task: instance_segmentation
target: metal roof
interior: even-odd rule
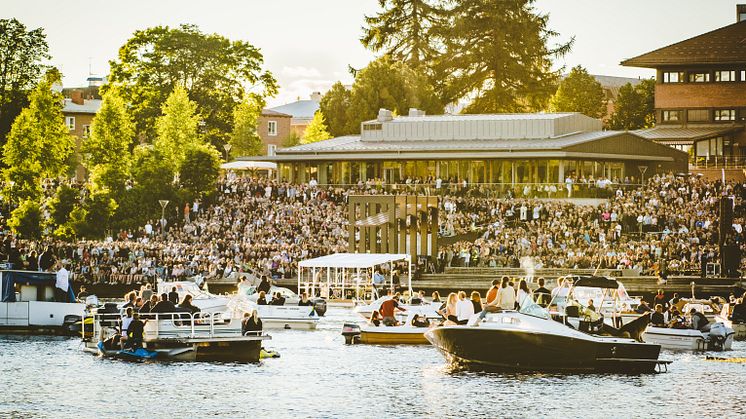
[[[295,119],[312,119],[314,115],[319,109],[320,106],[318,101],[312,100],[298,100],[298,101],[275,107],[268,109],[270,110],[290,115]]]
[[[285,117],[289,118],[293,116],[291,115],[275,111],[271,109],[265,109],[267,108],[263,109],[262,110],[261,115],[264,116]]]
[[[103,100],[97,99],[86,99],[82,105],[74,103],[73,104],[72,99],[65,98],[64,101],[64,105],[62,111],[64,113],[77,113],[92,114],[96,114],[100,108]]]
[[[397,116],[393,119],[389,121],[384,122],[388,123],[431,122],[469,121],[475,120],[486,121],[499,121],[522,120],[536,121],[553,120],[579,114],[579,113],[568,112],[566,113],[526,113],[504,114],[449,114],[441,115],[409,116]],[[377,120],[365,121],[368,122],[381,122]]]
[[[714,127],[710,126],[706,127],[685,127],[677,126],[671,127],[663,126],[659,126],[652,128],[634,131],[634,133],[644,138],[657,141],[674,140],[688,140],[693,141],[722,135],[743,129],[744,127],[740,125],[729,125],[725,126]]]

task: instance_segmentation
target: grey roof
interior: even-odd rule
[[[388,141],[363,141],[360,136],[346,136],[318,142],[277,150],[278,154],[332,153],[369,152],[428,151],[505,150],[557,150],[570,146],[619,135],[626,133],[619,131],[594,131],[573,134],[547,139],[501,139],[487,140],[483,139],[450,141],[434,140]]]
[[[285,113],[279,112],[278,112],[274,110],[265,108],[266,109],[262,109],[261,115],[264,116],[286,117],[288,117],[289,118],[293,116]]]
[[[523,120],[538,121],[553,120],[579,114],[576,112],[567,112],[565,113],[516,113],[512,114],[508,113],[502,114],[455,114],[435,115],[415,116],[411,117],[407,116],[398,116],[385,123],[406,123],[415,121],[418,122],[437,122],[460,121],[474,120],[487,121],[504,121]],[[365,121],[368,122],[377,122],[377,120]]]
[[[728,125],[726,126],[709,126],[703,127],[661,126],[635,131],[634,133],[646,139],[659,141],[682,140],[698,140],[716,136],[743,129],[742,125]]]
[[[64,101],[64,105],[62,111],[64,113],[75,113],[92,114],[96,114],[100,108],[103,100],[97,99],[88,99],[83,101],[85,102],[81,105],[73,103],[71,99],[66,98]]]
[[[320,106],[318,101],[312,100],[298,100],[298,101],[279,106],[277,107],[269,108],[269,110],[291,115],[294,119],[312,119],[314,115],[319,109]]]

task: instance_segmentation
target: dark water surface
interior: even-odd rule
[[[664,417],[746,417],[746,364],[706,361],[704,355],[664,352],[662,358],[675,360],[668,373],[642,376],[509,374],[458,372],[449,370],[439,352],[428,346],[344,346],[340,332],[343,321],[357,319],[350,310],[331,308],[316,331],[270,331],[274,339],[264,346],[281,352],[281,358],[265,360],[258,365],[206,363],[134,363],[99,358],[80,351],[79,340],[50,337],[0,336],[0,417],[97,418],[122,417],[160,418],[203,417],[350,417],[375,418],[424,416],[433,417],[578,417],[611,418]],[[746,343],[736,342],[734,351],[717,355],[728,357],[746,357]]]

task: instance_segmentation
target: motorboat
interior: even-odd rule
[[[168,292],[175,288],[180,301],[187,295],[191,295],[193,304],[203,312],[231,312],[239,315],[256,309],[265,329],[301,329],[310,330],[315,329],[319,321],[319,316],[315,315],[314,306],[280,305],[259,305],[244,295],[238,294],[227,296],[215,295],[201,289],[196,283],[189,281],[162,282],[158,284],[158,292]]]
[[[285,304],[291,306],[296,306],[301,301],[301,297],[288,288],[283,287],[271,286],[268,292],[266,293],[268,299],[278,293],[285,299]],[[238,294],[246,297],[250,301],[256,303],[259,297],[259,293],[256,286],[247,283],[238,285]],[[321,298],[314,298],[310,300],[317,316],[324,316],[327,310],[327,301]]]
[[[642,300],[629,296],[622,282],[617,279],[618,288],[603,288],[581,285],[577,285],[577,281],[581,278],[578,276],[568,276],[563,279],[572,279],[574,282],[569,289],[572,295],[573,300],[583,303],[587,306],[589,301],[592,301],[598,312],[604,314],[606,322],[611,325],[618,327],[634,320],[641,315],[636,310]]]
[[[76,323],[79,323],[84,313],[85,304],[76,302],[71,286],[68,290],[66,302],[55,302],[56,273],[12,270],[1,270],[0,275],[0,333],[22,333],[64,335],[76,335]]]
[[[182,312],[170,313],[149,313],[141,317],[145,321],[142,348],[121,348],[115,338],[120,334],[121,316],[118,308],[105,306],[101,307],[93,307],[86,314],[84,319],[92,318],[92,322],[84,322],[87,327],[91,327],[90,333],[84,333],[83,344],[84,351],[102,356],[135,360],[160,359],[190,361],[258,362],[261,356],[262,342],[271,339],[269,335],[259,332],[242,334],[241,319],[229,313],[213,312],[186,313]]]
[[[709,331],[702,331],[693,329],[658,327],[648,326],[643,335],[644,341],[661,345],[663,349],[678,351],[718,351],[731,350],[733,341],[735,336],[735,331],[722,323],[715,323],[710,325]]]
[[[442,316],[438,312],[442,304],[439,302],[423,302],[420,304],[400,304],[400,307],[408,312],[412,311],[424,315],[430,319],[442,319]],[[383,296],[367,304],[361,304],[354,307],[353,311],[364,318],[369,319],[374,311],[380,310],[381,304],[385,301],[390,300],[392,296]]]
[[[505,370],[516,371],[650,373],[663,368],[670,362],[659,360],[661,346],[625,336],[639,337],[634,332],[650,320],[645,315],[618,330],[604,323],[602,313],[591,313],[577,318],[579,326],[573,326],[568,317],[581,311],[582,305],[572,300],[567,293],[563,302],[570,313],[553,319],[548,310],[540,306],[529,298],[522,300],[519,310],[484,311],[471,317],[467,325],[449,325],[432,328],[425,333],[425,337],[444,354],[451,363],[471,369]],[[614,288],[618,286],[615,280],[601,277],[584,277],[579,279],[583,286]]]
[[[405,344],[429,344],[428,340],[424,336],[425,332],[431,327],[436,324],[428,319],[428,326],[416,326],[412,323],[416,315],[425,316],[425,314],[414,309],[409,311],[407,317],[400,325],[394,326],[377,325],[367,322],[361,325],[352,323],[344,323],[342,333],[347,344],[357,343],[368,344],[382,344],[386,345]]]
[[[722,323],[727,327],[733,329],[734,333],[734,340],[739,341],[746,340],[746,322],[740,321],[732,321],[731,316],[732,308],[730,303],[725,303],[722,308],[720,313],[714,317],[714,321]]]

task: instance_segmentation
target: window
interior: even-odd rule
[[[268,135],[271,136],[276,136],[277,134],[277,122],[275,121],[268,121]]]
[[[370,123],[368,124],[364,124],[363,126],[363,130],[366,131],[378,131],[382,130],[382,124],[378,123]]]
[[[83,130],[83,136],[84,138],[88,138],[89,137],[91,132],[90,127],[90,125],[84,125],[82,126]]]
[[[689,122],[704,122],[709,121],[709,111],[705,109],[700,109],[696,110],[687,110],[687,118]]]
[[[76,130],[75,129],[75,117],[69,116],[67,117],[65,117],[65,123],[70,131]]]
[[[708,72],[691,72],[693,73],[689,73],[689,82],[691,83],[695,83],[710,82],[710,73]]]
[[[715,121],[735,121],[736,117],[736,113],[735,109],[726,109],[722,110],[715,110],[714,117]]]
[[[733,70],[727,70],[725,71],[716,71],[715,74],[715,81],[718,82],[731,82],[736,81],[736,72]]]
[[[684,72],[664,72],[663,75],[663,83],[675,83],[684,82]]]
[[[741,70],[740,73],[740,81],[745,82],[746,82],[746,70]]]
[[[663,121],[668,122],[672,122],[679,121],[680,119],[680,111],[673,110],[666,110],[662,111],[662,117]]]

